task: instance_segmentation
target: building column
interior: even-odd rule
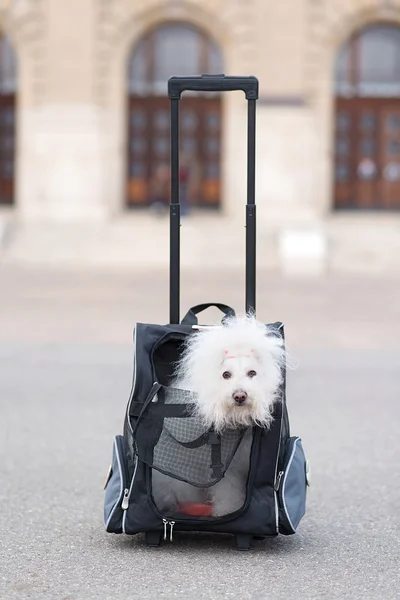
[[[52,221],[101,220],[107,217],[110,209],[103,192],[107,175],[102,162],[106,137],[107,122],[105,112],[95,101],[94,83],[95,36],[94,0],[83,2],[79,0],[48,0],[47,7],[44,51],[45,55],[43,81],[43,90],[38,98],[21,97],[19,116],[19,182],[18,207],[21,218],[27,221]]]

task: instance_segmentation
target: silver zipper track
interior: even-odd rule
[[[135,479],[136,474],[138,465],[138,459],[136,455],[135,460],[135,466],[130,486],[127,494],[126,496],[124,492],[124,498],[123,500],[124,508],[121,504],[121,507],[123,510],[122,527],[123,533],[126,533],[125,524],[126,526],[126,518],[127,510],[129,507],[129,502],[132,491],[133,486]]]

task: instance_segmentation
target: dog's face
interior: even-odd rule
[[[220,368],[220,376],[221,388],[227,408],[234,409],[239,408],[243,412],[251,410],[252,406],[260,401],[260,394],[262,397],[262,380],[264,375],[262,365],[253,348],[249,350],[248,354],[240,354],[241,348],[234,351],[225,350],[225,355]]]
[[[210,401],[207,405],[211,408],[211,401],[213,415],[226,426],[248,426],[257,422],[265,422],[272,402],[271,391],[271,382],[275,388],[275,377],[273,373],[269,372],[268,365],[262,359],[253,348],[245,349],[239,346],[225,351],[219,370],[211,375],[207,385]]]
[[[273,336],[267,336],[265,328],[252,321],[238,322],[230,326],[203,333],[192,341],[187,350],[184,374],[190,388],[196,392],[196,412],[206,423],[218,430],[240,426],[249,426],[255,424],[269,426],[272,420],[273,405],[277,398],[277,392],[282,378],[281,367],[283,356],[282,342]]]

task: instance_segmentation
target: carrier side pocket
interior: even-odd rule
[[[121,434],[114,438],[111,466],[105,484],[104,513],[104,521],[107,532],[116,533],[122,533],[122,523],[123,513],[122,504],[124,496],[128,491],[128,478],[124,450],[124,438]]]
[[[278,493],[279,507],[279,533],[286,535],[294,534],[306,510],[307,472],[307,462],[300,437],[291,437],[287,442],[287,446],[281,471],[279,471],[276,489]]]

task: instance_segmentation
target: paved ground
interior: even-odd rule
[[[175,542],[158,549],[146,549],[142,537],[129,538],[105,534],[102,520],[103,482],[110,459],[113,434],[119,433],[131,381],[131,331],[134,320],[167,322],[167,282],[164,273],[86,273],[14,270],[0,267],[0,460],[0,597],[8,600],[175,599],[265,599],[394,600],[400,598],[399,556],[400,540],[400,404],[400,280],[368,279],[337,279],[295,282],[259,276],[259,318],[286,321],[288,342],[301,363],[297,371],[290,374],[289,397],[292,432],[301,435],[313,467],[313,484],[308,496],[308,511],[296,535],[256,543],[250,553],[237,553],[231,536],[175,534]],[[182,283],[185,306],[208,299],[219,299],[241,306],[241,273],[222,271],[209,276],[199,272],[184,275]]]
[[[381,213],[333,213],[319,222],[299,220],[296,211],[283,221],[260,202],[257,220],[257,262],[260,268],[278,272],[320,270],[330,273],[395,273],[399,276],[400,226],[400,215]],[[158,217],[147,211],[130,211],[122,213],[105,222],[69,223],[22,222],[12,211],[0,207],[0,261],[7,264],[48,265],[76,268],[83,265],[89,268],[118,268],[122,265],[129,269],[133,264],[145,264],[150,268],[167,268],[169,257],[169,236],[168,215]],[[194,211],[182,219],[181,236],[181,262],[186,268],[221,270],[227,262],[237,265],[244,264],[245,249],[244,208],[236,215],[218,214],[214,212]]]

